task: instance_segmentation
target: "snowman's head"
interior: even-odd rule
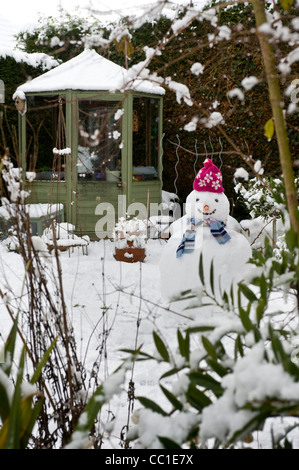
[[[229,203],[228,199],[224,193],[215,193],[207,191],[199,191],[193,190],[188,196],[186,200],[186,211],[187,217],[191,218],[200,219],[208,219],[220,221],[226,222],[229,214]]]

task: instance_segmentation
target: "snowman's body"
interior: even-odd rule
[[[231,286],[241,280],[248,260],[251,256],[251,248],[245,236],[230,228],[226,223],[229,216],[229,201],[223,192],[219,193],[193,190],[186,199],[186,216],[176,222],[174,231],[163,252],[160,264],[162,296],[169,301],[178,298],[183,291],[198,289],[201,285],[199,270],[201,256],[206,290],[212,294],[212,288],[210,282],[210,275],[212,262],[214,275],[213,289],[216,297],[220,298],[223,291],[230,292]],[[188,227],[194,230],[195,238],[191,250],[187,250],[178,257],[177,250]],[[226,235],[225,239],[219,241],[212,235],[210,221],[223,222]],[[189,227],[190,218],[194,224]]]

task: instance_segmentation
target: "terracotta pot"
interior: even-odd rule
[[[117,261],[121,261],[129,263],[141,262],[145,260],[146,255],[145,250],[144,248],[128,247],[123,249],[115,248],[115,252],[114,257]]]

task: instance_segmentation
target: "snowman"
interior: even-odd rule
[[[195,291],[201,287],[199,272],[200,259],[202,259],[202,265],[206,291],[220,300],[224,291],[229,294],[232,286],[241,280],[247,269],[246,263],[251,257],[251,248],[245,236],[235,230],[237,222],[229,216],[229,202],[222,185],[222,174],[210,159],[206,159],[203,167],[198,173],[195,178],[192,191],[186,199],[186,215],[174,223],[172,234],[163,251],[160,263],[162,297],[169,302],[179,298],[181,293],[190,289]],[[211,266],[213,266],[213,284],[210,283]]]

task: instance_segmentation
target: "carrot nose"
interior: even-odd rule
[[[204,210],[207,211],[209,210],[209,205],[204,205]]]

